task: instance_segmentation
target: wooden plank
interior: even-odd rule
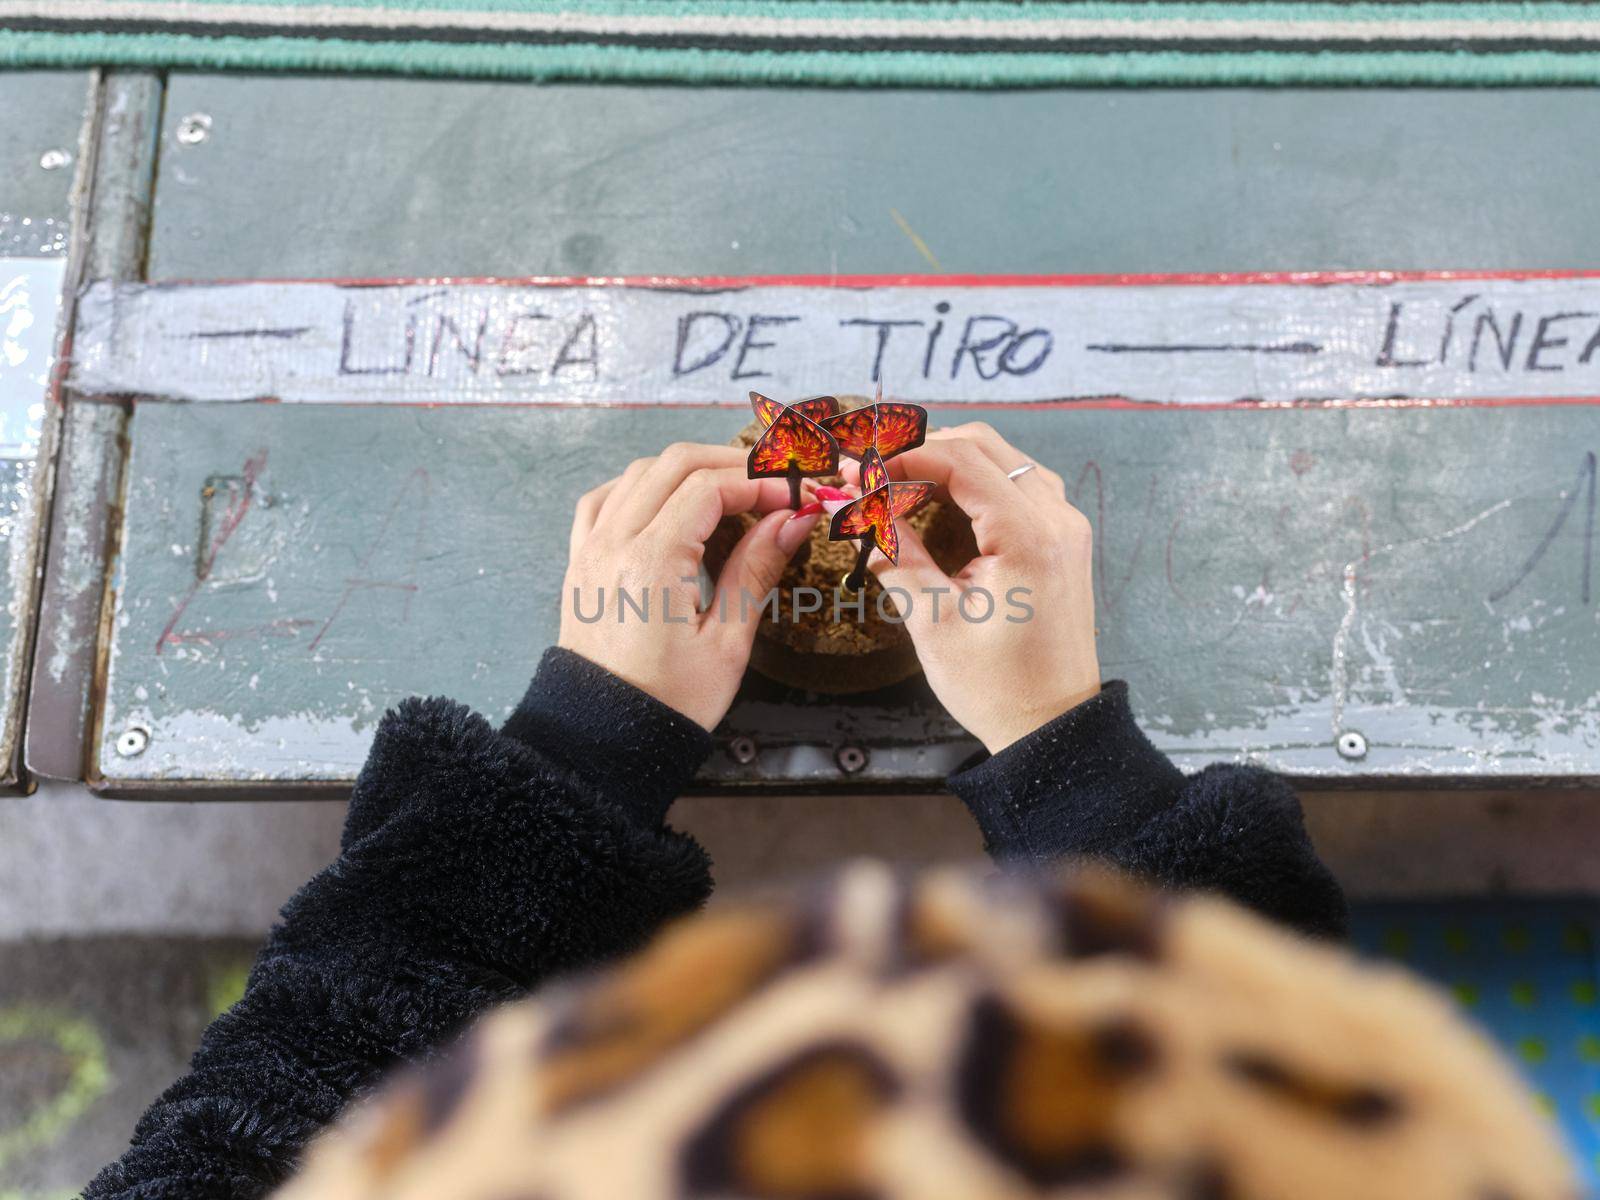
[[[1097,529],[1098,621],[1105,674],[1130,678],[1145,727],[1184,766],[1232,757],[1319,779],[1600,779],[1600,625],[1594,600],[1594,457],[1600,434],[1590,409],[1415,408],[1396,410],[1145,411],[999,410],[987,414],[1002,433],[1062,470]],[[731,418],[718,410],[475,407],[462,409],[152,403],[137,406],[98,757],[103,786],[124,792],[182,780],[217,788],[349,781],[382,709],[407,693],[446,692],[498,718],[517,700],[539,651],[553,637],[568,518],[575,497],[631,458],[681,436],[721,441]],[[937,709],[915,694],[840,704],[756,687],[733,713],[722,739],[746,734],[774,752],[745,765],[720,752],[702,779],[708,785],[931,787],[970,745]],[[847,779],[832,756],[843,743],[870,749],[868,769]],[[202,582],[196,572],[221,528],[232,529]]]
[[[1570,134],[1600,121],[1600,89],[1285,89],[957,91],[636,87],[365,79],[250,77],[174,73],[170,79],[149,278],[217,278],[946,272],[1025,273],[1359,268],[1600,268],[1589,212],[1600,187],[1600,159],[1571,151]]]
[[[89,76],[82,72],[0,74],[0,190],[0,788],[27,787],[20,766],[20,744],[31,642],[36,618],[37,574],[57,414],[50,402],[66,295],[74,194],[82,176],[80,141],[91,94]]]
[[[24,759],[30,775],[59,779],[80,779],[88,764],[93,682],[114,502],[119,497],[127,412],[119,396],[85,399],[68,387],[61,432],[29,697]],[[107,71],[101,80],[98,127],[94,137],[95,172],[87,203],[83,274],[89,279],[134,279],[142,273],[155,162],[155,143],[162,98],[160,78],[148,73]]]

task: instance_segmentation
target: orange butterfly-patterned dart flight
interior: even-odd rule
[[[747,466],[748,478],[785,477],[790,478],[793,500],[798,508],[799,479],[803,476],[830,474],[837,470],[839,458],[838,444],[819,422],[838,411],[838,401],[832,396],[820,396],[786,405],[752,391],[750,397],[752,407],[765,429],[751,450]]]
[[[785,405],[751,390],[750,397],[752,407],[765,427],[770,427],[785,409],[794,411],[818,423],[838,413],[838,400],[831,396],[819,396]]]
[[[880,401],[829,417],[822,422],[824,427],[838,442],[841,453],[856,460],[862,460],[869,449],[875,449],[885,459],[922,445],[926,438],[928,419],[926,410],[917,405],[895,402]]]
[[[850,578],[855,579],[864,563],[869,545],[875,545],[892,563],[898,559],[898,536],[893,522],[918,510],[932,497],[936,485],[926,481],[891,481],[880,453],[869,447],[863,456],[861,474],[862,496],[835,512],[828,534],[832,540],[864,539],[862,562]]]

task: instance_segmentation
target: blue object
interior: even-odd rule
[[[1352,914],[1354,942],[1364,955],[1399,962],[1447,988],[1467,1015],[1481,1025],[1519,1066],[1544,1108],[1558,1124],[1587,1190],[1600,1192],[1600,972],[1597,968],[1597,948],[1600,944],[1600,901],[1589,899],[1474,899],[1421,902],[1387,902],[1356,905]]]

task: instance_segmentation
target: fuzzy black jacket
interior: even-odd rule
[[[138,1123],[130,1149],[88,1186],[88,1199],[260,1198],[290,1173],[305,1142],[397,1062],[426,1056],[486,1009],[536,988],[553,976],[628,953],[668,919],[697,908],[710,892],[709,860],[695,841],[664,826],[665,813],[713,747],[709,736],[691,721],[578,655],[551,649],[519,708],[500,731],[463,706],[439,698],[407,701],[383,719],[353,793],[339,857],[290,899],[253,968],[243,998],[208,1028],[188,1072],[159,1097]],[[1034,864],[1068,856],[1095,856],[1170,885],[1220,891],[1309,933],[1338,935],[1346,918],[1341,891],[1311,850],[1294,794],[1274,775],[1244,767],[1214,766],[1188,779],[1151,745],[1132,720],[1125,684],[1116,683],[1020,742],[955,774],[950,785],[973,812],[996,859]]]

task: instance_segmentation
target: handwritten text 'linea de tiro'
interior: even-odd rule
[[[676,378],[712,373],[736,381],[770,378],[782,369],[786,335],[807,321],[823,321],[859,343],[863,376],[875,382],[884,375],[983,382],[1035,374],[1067,340],[1063,332],[994,312],[962,312],[940,300],[922,317],[843,317],[701,308],[679,314],[672,329],[653,339],[662,349],[664,372]],[[363,317],[352,301],[345,306],[338,369],[341,375],[545,377],[553,381],[593,382],[603,377],[606,350],[628,343],[629,357],[637,356],[643,334],[606,332],[600,315],[588,310],[558,314],[531,308],[513,311],[489,303],[466,315],[414,305],[403,323]],[[1442,366],[1470,373],[1545,373],[1600,366],[1600,309],[1545,311],[1490,303],[1477,293],[1465,293],[1450,306],[1388,301],[1369,352],[1373,367],[1403,370]],[[1328,347],[1312,338],[1246,340],[1092,341],[1080,344],[1083,352],[1108,355],[1321,355]]]

